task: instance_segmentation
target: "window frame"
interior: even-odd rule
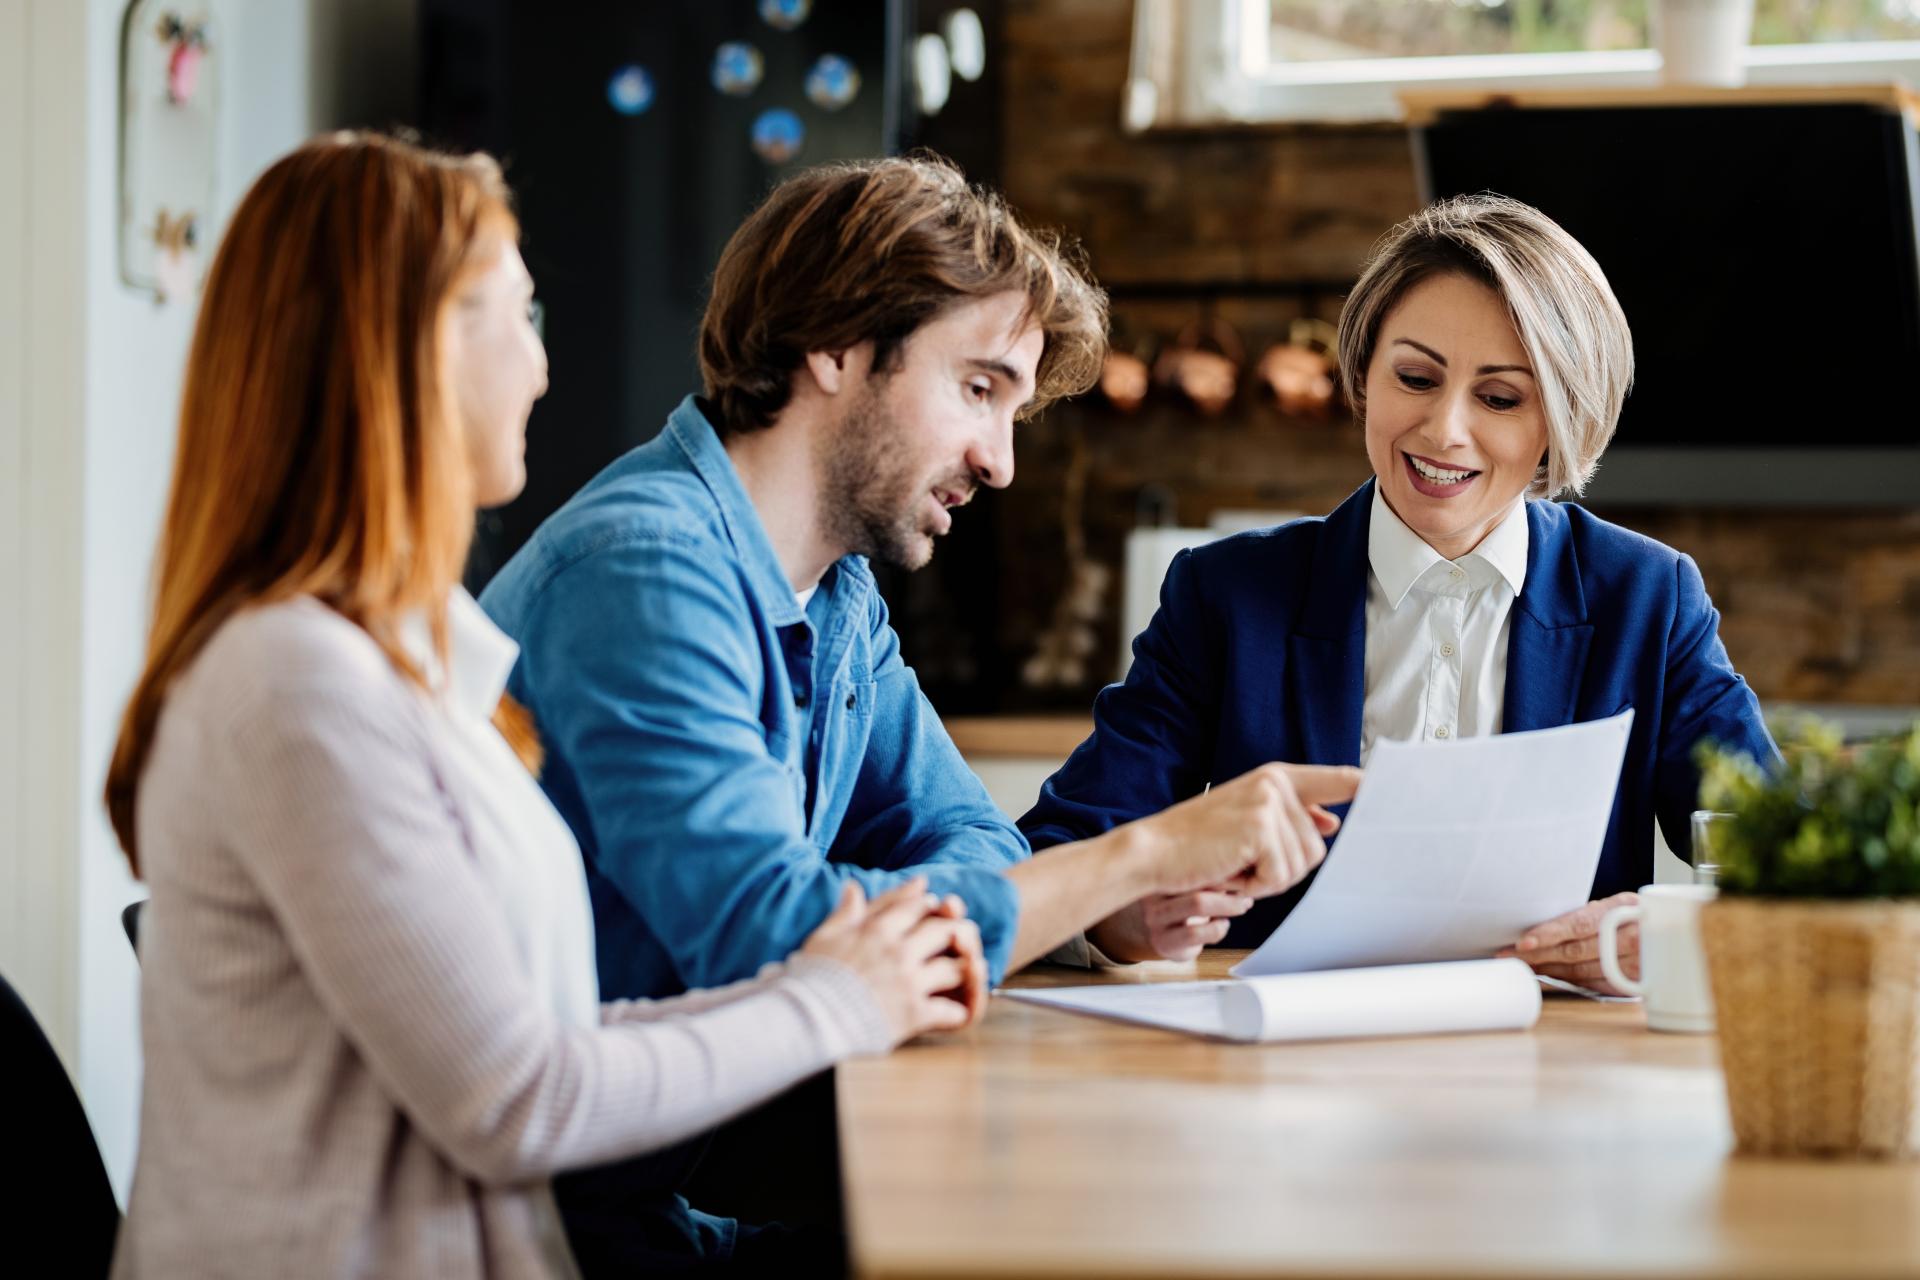
[[[1401,121],[1400,92],[1659,87],[1661,59],[1654,49],[1553,53],[1429,56],[1273,64],[1268,60],[1271,0],[1136,0],[1132,62],[1122,120],[1129,130],[1228,124],[1380,123]],[[1902,81],[1920,85],[1920,40],[1749,46],[1743,56],[1750,85],[1872,84]]]

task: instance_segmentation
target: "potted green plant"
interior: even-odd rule
[[[1913,1158],[1920,1148],[1920,726],[1904,735],[1848,749],[1833,726],[1805,719],[1775,728],[1785,760],[1770,769],[1707,744],[1701,748],[1703,806],[1732,815],[1714,829],[1712,856],[1719,865],[1720,897],[1702,911],[1702,939],[1713,988],[1729,1105],[1739,1149],[1746,1153]]]

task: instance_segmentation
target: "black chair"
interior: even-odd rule
[[[138,959],[138,935],[142,913],[147,900],[137,900],[127,905],[120,916],[130,944]]]
[[[96,1278],[108,1276],[120,1219],[118,1205],[86,1113],[57,1054],[17,991],[0,975],[0,1055],[8,1085],[9,1132],[0,1164],[0,1195],[6,1220],[22,1228],[8,1243],[9,1254],[58,1258],[58,1267],[44,1273]]]

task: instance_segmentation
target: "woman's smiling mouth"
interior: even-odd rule
[[[1464,492],[1481,473],[1477,470],[1447,467],[1409,453],[1403,453],[1408,478],[1415,490],[1424,496],[1440,498],[1450,497]]]

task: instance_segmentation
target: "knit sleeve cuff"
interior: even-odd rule
[[[856,1054],[883,1054],[892,1048],[896,1038],[870,986],[858,972],[840,962],[821,956],[795,953],[781,967],[786,978],[806,993],[830,1020],[848,1052]]]

